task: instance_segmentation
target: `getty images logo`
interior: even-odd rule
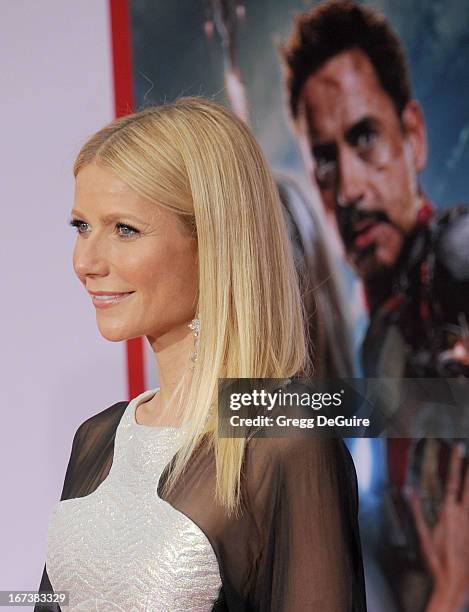
[[[230,393],[230,409],[234,411],[241,409],[243,407],[259,407],[271,410],[276,406],[304,406],[309,407],[314,410],[321,410],[322,408],[337,407],[341,407],[344,393],[343,389],[337,392],[331,393],[313,392],[315,393],[299,392],[291,392],[280,389],[273,392],[269,392],[263,389],[255,389],[249,392],[239,393]]]

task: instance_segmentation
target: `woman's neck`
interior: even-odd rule
[[[140,416],[139,423],[144,424],[173,425],[177,426],[182,418],[181,414],[176,415],[171,412],[170,404],[181,383],[189,375],[192,362],[190,358],[194,350],[194,334],[188,327],[188,322],[181,325],[155,340],[148,339],[152,347],[155,360],[155,367],[159,376],[159,391],[153,398],[139,406]],[[167,406],[167,412],[164,411]]]

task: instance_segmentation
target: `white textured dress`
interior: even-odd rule
[[[61,611],[124,612],[290,612],[295,611],[366,612],[366,599],[358,520],[358,492],[356,474],[350,453],[342,440],[333,438],[254,436],[247,441],[242,463],[240,512],[231,514],[217,496],[216,452],[210,440],[202,439],[191,456],[182,475],[168,491],[164,486],[184,431],[178,429],[141,426],[135,422],[136,407],[153,396],[157,389],[146,391],[130,401],[117,402],[85,420],[75,432],[61,496],[50,516],[48,548],[39,590],[42,595],[68,590],[71,605]],[[35,604],[34,612],[61,612],[58,603]]]
[[[206,612],[211,610],[221,586],[218,561],[210,542],[198,525],[157,495],[157,489],[160,476],[178,449],[182,432],[181,428],[144,426],[136,423],[135,414],[137,404],[148,401],[158,390],[153,388],[137,396],[128,405],[116,430],[113,462],[108,477],[90,494],[82,497],[60,501],[50,513],[46,564],[49,577],[54,591],[69,591],[69,610],[87,612],[138,612]]]

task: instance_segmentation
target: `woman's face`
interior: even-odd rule
[[[73,258],[74,270],[87,291],[115,295],[112,299],[90,297],[96,309],[97,323],[101,334],[110,341],[118,341],[145,336],[152,342],[185,325],[195,316],[198,282],[197,243],[175,214],[138,195],[111,171],[93,162],[80,170],[76,179],[75,200],[71,223],[76,227],[77,235]]]

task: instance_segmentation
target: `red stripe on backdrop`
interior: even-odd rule
[[[132,78],[132,65],[129,8],[128,0],[109,0],[109,11],[111,24],[112,51],[115,109],[115,116],[119,117],[131,113],[134,108]],[[126,341],[128,397],[131,399],[145,390],[144,350],[142,337]]]
[[[134,110],[132,78],[131,42],[130,35],[130,24],[128,0],[109,0],[112,41],[113,72],[114,84],[115,112],[117,118],[130,113]]]

